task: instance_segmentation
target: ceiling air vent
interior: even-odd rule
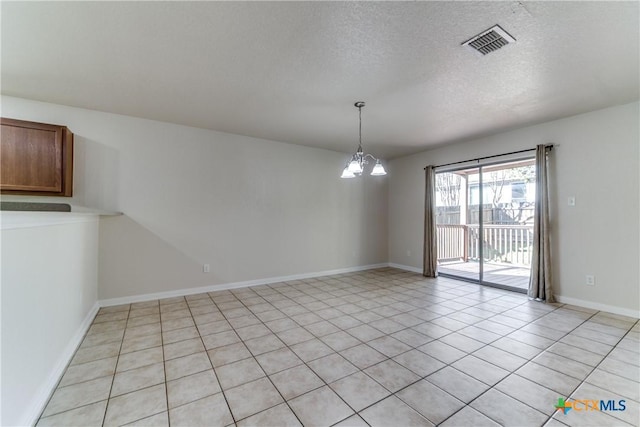
[[[495,26],[475,36],[461,45],[467,46],[484,55],[499,49],[508,44],[515,42],[515,39],[511,36],[503,29],[498,25]]]

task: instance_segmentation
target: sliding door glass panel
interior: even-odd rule
[[[478,250],[478,242],[477,223],[475,228],[469,224],[469,216],[472,212],[470,200],[473,196],[471,182],[478,179],[478,168],[436,173],[436,218],[438,241],[438,271],[446,275],[450,275],[469,280],[480,281],[480,260]]]
[[[482,167],[482,189],[483,197],[482,204],[476,207],[481,210],[482,260],[482,282],[516,290],[526,290],[528,286],[532,247],[533,221],[535,198],[535,161],[531,159],[517,162],[504,163]]]
[[[438,271],[442,274],[476,282],[481,284],[525,292],[528,286],[532,252],[533,221],[535,198],[535,159],[525,159],[445,172],[436,173],[436,219],[438,238]]]

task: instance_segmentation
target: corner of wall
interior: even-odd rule
[[[74,354],[78,348],[92,323],[100,308],[99,302],[96,302],[87,314],[69,342],[58,358],[49,376],[34,396],[30,406],[26,409],[22,425],[35,425],[44,409],[71,360]]]

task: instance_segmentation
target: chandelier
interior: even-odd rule
[[[370,154],[364,154],[362,147],[362,126],[361,109],[365,106],[365,102],[355,102],[354,106],[358,108],[359,112],[359,145],[356,152],[347,163],[342,173],[341,178],[352,178],[363,175],[364,170],[364,166],[369,163],[368,158],[376,162],[370,174],[373,176],[377,176],[386,175],[386,172],[379,159]]]

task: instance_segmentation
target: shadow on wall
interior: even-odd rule
[[[213,271],[209,273],[203,273],[202,265],[198,260],[194,259],[126,215],[114,217],[104,217],[100,220],[99,233],[98,296],[99,300],[178,290],[217,284],[220,280]]]
[[[78,204],[99,209],[110,210],[117,210],[117,204],[119,191],[120,161],[118,151],[114,148],[93,140],[86,138],[81,135],[74,135],[74,199]]]
[[[387,230],[386,226],[388,222],[388,205],[387,176],[364,176],[364,187],[362,208],[357,213],[357,217],[355,220],[359,224],[360,232],[360,238],[357,240],[359,248],[356,260],[357,265],[362,265],[367,263],[367,253],[371,250],[371,246],[378,248],[383,255],[381,262],[388,262]],[[380,229],[380,223],[384,224],[385,228]],[[384,199],[382,204],[381,202],[382,197]]]

